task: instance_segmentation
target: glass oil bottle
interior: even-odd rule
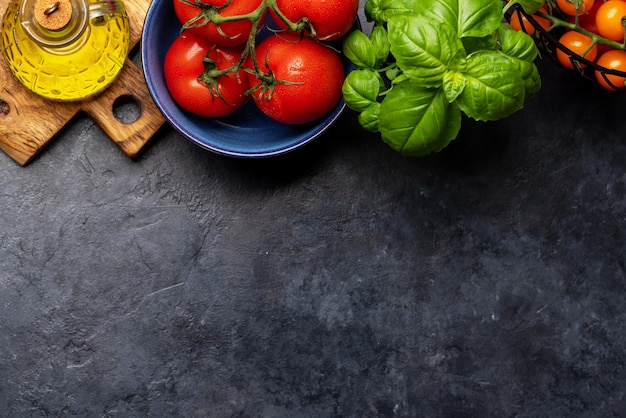
[[[9,69],[26,88],[45,98],[62,101],[73,101],[86,99],[104,90],[116,77],[124,65],[129,50],[130,26],[123,2],[119,0],[13,0],[8,6],[3,18],[1,50]]]

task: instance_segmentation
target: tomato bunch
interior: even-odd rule
[[[357,16],[359,0],[328,1],[324,0],[172,0],[177,20],[181,23],[181,32],[166,52],[164,64],[164,77],[171,96],[180,107],[199,116],[217,118],[230,115],[251,99],[267,117],[286,124],[300,124],[313,121],[330,112],[341,101],[344,76],[343,63],[338,51],[326,43],[342,37],[349,32]],[[259,37],[262,26],[271,20],[275,27],[268,36]]]
[[[586,62],[594,63],[592,75],[602,87],[608,90],[626,89],[626,78],[622,72],[626,73],[626,36],[624,20],[626,22],[626,0],[548,0],[535,14],[530,15],[542,28],[558,37],[559,48],[555,52],[556,59],[563,67],[582,72],[588,71]],[[528,17],[521,13],[513,13],[509,21],[511,27],[535,35],[536,27],[528,22]]]

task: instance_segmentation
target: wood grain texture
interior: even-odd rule
[[[85,113],[115,142],[126,155],[132,158],[136,157],[165,121],[149,94],[142,71],[131,61],[127,59],[124,67],[115,81],[101,94],[81,102],[57,102],[43,98],[31,92],[20,84],[7,67],[4,59],[0,57],[0,149],[20,165],[27,165],[78,113]],[[151,0],[124,0],[129,18],[131,30],[130,45],[131,50],[136,48],[140,40],[146,13]],[[113,113],[114,106],[118,100],[127,99],[137,102],[141,111],[137,119],[129,123],[125,123],[116,119]],[[0,12],[3,16],[10,0],[0,0]]]

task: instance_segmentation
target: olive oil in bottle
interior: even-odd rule
[[[116,77],[122,68],[128,54],[130,33],[129,21],[122,0],[14,0],[9,5],[3,18],[2,37],[2,52],[9,69],[25,87],[37,94],[49,99],[64,101],[75,101],[90,97],[104,90]]]

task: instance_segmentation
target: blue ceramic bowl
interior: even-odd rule
[[[143,28],[141,57],[147,86],[156,104],[168,122],[186,138],[203,148],[223,155],[254,158],[276,156],[297,149],[319,137],[327,128],[335,122],[345,108],[345,104],[343,100],[326,116],[316,121],[301,125],[289,125],[275,122],[259,111],[252,100],[227,118],[213,119],[196,116],[180,108],[170,96],[164,79],[163,68],[164,59],[168,48],[179,33],[181,26],[174,13],[172,0],[154,0],[149,7]],[[354,67],[344,56],[344,68],[346,74]],[[257,37],[259,40],[268,35],[267,29],[262,29]]]

